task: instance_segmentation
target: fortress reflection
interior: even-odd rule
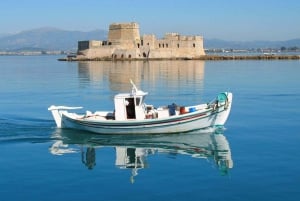
[[[52,137],[56,139],[52,146],[49,149],[50,153],[54,155],[62,155],[74,153],[77,154],[81,153],[81,159],[83,164],[89,169],[93,169],[96,164],[96,153],[106,147],[114,148],[115,152],[115,165],[121,169],[131,169],[131,181],[134,182],[134,177],[138,175],[138,170],[143,169],[148,167],[147,156],[159,154],[166,154],[172,156],[174,158],[179,155],[185,155],[200,159],[204,159],[216,166],[221,175],[227,175],[229,170],[233,167],[233,163],[229,143],[223,134],[211,131],[197,131],[189,133],[166,135],[167,134],[155,135],[99,135],[71,130],[67,130],[57,129]]]
[[[109,89],[116,92],[127,92],[130,84],[128,80],[132,79],[138,86],[142,81],[146,81],[154,86],[163,83],[164,86],[173,87],[178,87],[179,83],[185,84],[188,82],[198,82],[197,88],[203,88],[204,72],[204,61],[192,60],[163,60],[161,61],[119,61],[115,62],[111,61],[86,61],[78,62],[78,70],[80,81],[86,83],[86,82],[93,83],[104,84],[109,83]]]

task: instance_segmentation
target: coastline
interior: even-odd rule
[[[109,57],[101,58],[82,59],[78,59],[75,57],[70,57],[60,58],[57,60],[62,61],[135,61],[139,60],[143,61],[160,60],[213,60],[217,61],[222,60],[300,60],[300,55],[280,55],[274,54],[276,55],[225,55],[227,56],[221,55],[205,55],[195,58],[185,58],[187,57],[181,58],[135,58],[127,59],[125,58],[121,59],[107,58]]]

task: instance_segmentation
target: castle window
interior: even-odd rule
[[[179,48],[179,44],[177,44],[178,49]]]
[[[121,56],[122,60],[124,57],[123,53]]]
[[[195,43],[193,43],[193,47],[195,48]]]
[[[146,44],[149,46],[149,43]]]
[[[139,43],[137,44],[138,48],[140,48],[140,44]]]
[[[144,52],[143,51],[143,56],[144,58],[147,57],[146,53]]]
[[[161,46],[161,44],[159,44],[159,49]]]
[[[128,58],[131,58],[131,54],[130,55],[129,53]]]
[[[166,44],[166,48],[168,48],[168,44]]]
[[[143,46],[143,40],[141,40],[141,46]]]
[[[163,47],[164,49],[164,45],[163,43]]]
[[[109,41],[108,45],[112,45],[111,41],[110,43]]]

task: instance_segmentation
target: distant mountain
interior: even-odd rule
[[[106,40],[108,32],[105,30],[97,30],[85,32],[79,31],[71,31],[63,30],[55,28],[44,27],[44,28],[35,29],[21,32],[16,34],[0,34],[0,51],[18,51],[26,49],[27,50],[69,50],[76,51],[78,41],[85,40]],[[291,40],[283,41],[228,41],[217,39],[208,39],[204,37],[204,49],[211,49],[252,49],[263,48],[300,47],[300,38]]]
[[[107,35],[107,31],[101,30],[96,30],[87,32],[77,31],[70,31],[62,30],[54,28],[41,28],[32,30],[25,31],[15,34],[7,35],[0,37],[0,50],[11,51],[22,49],[30,49],[57,50],[77,50],[77,42],[81,40],[102,40],[106,39]]]
[[[228,41],[217,39],[205,39],[204,37],[204,45],[205,49],[221,48],[228,49],[250,49],[255,48],[253,49],[262,48],[276,48],[280,49],[282,47],[300,47],[300,38],[298,39],[289,40],[283,41]]]
[[[11,34],[5,33],[0,33],[0,38],[5,37],[10,35]]]

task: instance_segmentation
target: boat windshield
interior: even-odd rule
[[[136,106],[140,106],[144,101],[144,97],[143,96],[141,97],[137,97],[135,98],[135,102]]]
[[[140,99],[140,97],[136,97],[136,106],[139,106],[140,104],[141,97]]]

